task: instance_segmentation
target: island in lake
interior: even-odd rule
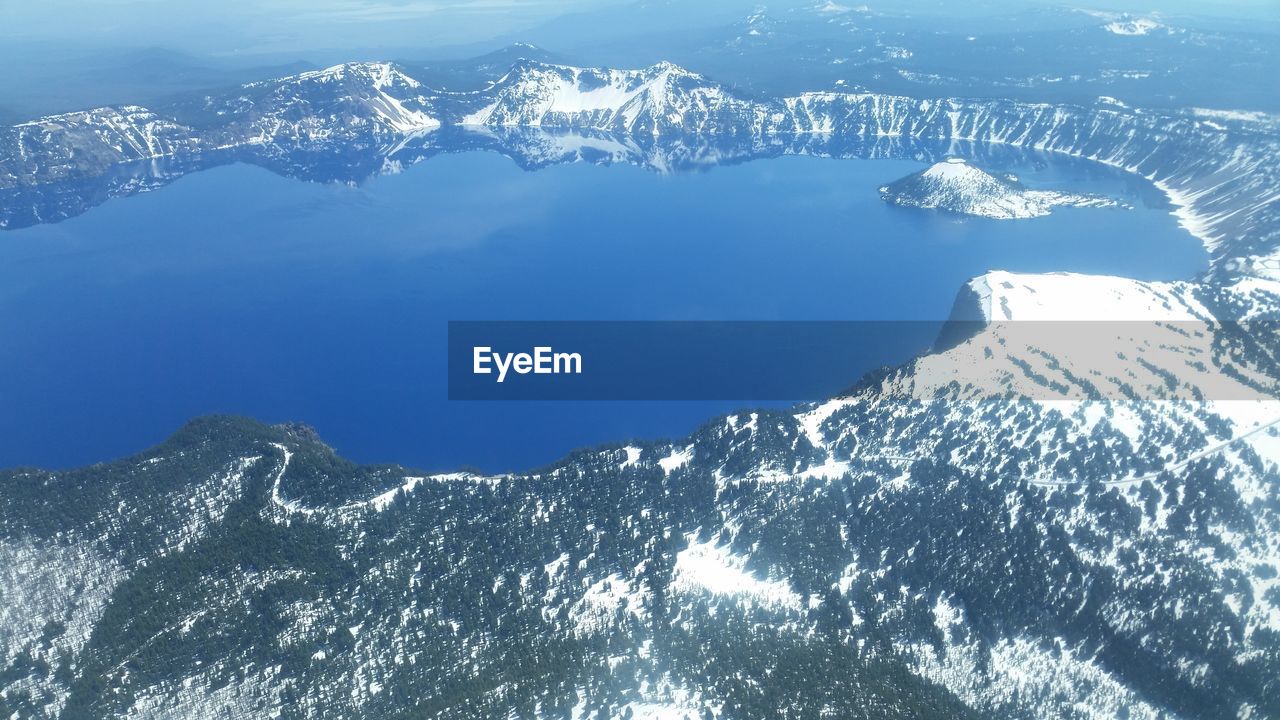
[[[942,210],[958,214],[998,219],[1032,218],[1047,215],[1056,207],[1110,207],[1121,206],[1120,202],[1104,196],[1025,188],[1014,176],[999,177],[969,163],[965,159],[952,157],[880,188],[881,197],[886,201],[900,206]]]

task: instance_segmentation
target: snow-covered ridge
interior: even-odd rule
[[[4,188],[7,175],[15,185],[40,183],[49,165],[61,165],[98,172],[119,162],[176,155],[198,151],[203,143],[192,128],[140,106],[126,105],[118,107],[106,107],[49,116],[14,126],[7,135],[0,131],[0,188]]]
[[[335,65],[321,70],[305,72],[292,77],[297,81],[302,82],[314,81],[325,82],[338,82],[350,79],[370,82],[375,88],[380,89],[400,86],[414,88],[420,87],[420,83],[402,72],[391,63],[383,62],[354,62]]]
[[[1004,397],[977,406],[949,399],[921,403],[892,387],[865,386],[848,396],[799,410],[749,412],[728,417],[674,443],[637,441],[567,458],[546,472],[500,478],[408,477],[400,467],[342,476],[354,499],[322,507],[291,500],[289,468],[325,448],[304,434],[270,435],[271,429],[212,443],[215,485],[253,503],[291,544],[322,524],[332,565],[293,562],[264,572],[211,554],[214,571],[190,592],[155,638],[180,650],[211,636],[224,640],[192,665],[185,655],[135,654],[138,642],[94,645],[112,663],[130,660],[100,696],[105,708],[149,716],[206,715],[227,706],[234,717],[353,715],[426,696],[462,672],[493,679],[451,702],[456,708],[517,706],[517,700],[489,692],[504,682],[518,642],[576,641],[586,661],[560,688],[558,710],[533,717],[615,717],[693,717],[733,699],[715,679],[741,674],[752,679],[749,697],[796,687],[771,681],[797,659],[813,658],[846,674],[840,656],[794,655],[785,647],[829,647],[831,631],[879,661],[905,662],[903,669],[940,684],[978,712],[1016,718],[1030,702],[1044,718],[1174,717],[1168,698],[1144,694],[1151,672],[1183,690],[1227,671],[1264,682],[1270,675],[1253,660],[1275,652],[1279,615],[1274,567],[1280,533],[1273,500],[1280,440],[1266,432],[1280,415],[1277,403],[1227,413],[1215,404],[1029,401]],[[0,541],[5,594],[20,599],[10,620],[21,640],[0,645],[10,659],[52,632],[59,657],[116,627],[99,624],[123,573],[93,577],[110,559],[76,550],[73,557],[19,536]],[[1203,285],[1078,276],[993,273],[983,277],[992,300],[1008,299],[1011,317],[1028,319],[1090,291],[1098,307],[1133,307],[1138,318],[1183,318],[1211,305]],[[154,500],[138,476],[166,466],[177,448],[167,447],[116,472],[83,471],[126,504]],[[178,506],[160,550],[138,555],[151,566],[188,524],[186,505],[167,498],[126,515],[128,538],[156,524],[156,507]],[[1050,357],[987,342],[1057,383],[1079,358],[1047,346]],[[62,693],[51,662],[4,686],[10,699],[32,687]],[[1108,660],[1115,645],[1159,647],[1163,663],[1140,666]],[[275,635],[265,641],[245,609],[252,600],[280,619]],[[62,535],[58,509],[36,514],[19,505],[9,527],[46,521]],[[663,636],[711,662],[691,667],[674,663]],[[1252,693],[1212,717],[1257,717]],[[272,651],[282,664],[247,665],[239,648]],[[672,489],[694,488],[706,509],[695,513]],[[780,474],[777,482],[730,481],[741,478],[761,467]],[[608,707],[588,697],[606,685],[621,698]],[[74,605],[76,614],[63,630],[48,621]],[[925,376],[929,368],[917,364],[894,377]],[[156,584],[163,599],[175,575],[165,573]],[[120,509],[111,501],[100,512],[116,524]],[[881,654],[871,638],[890,637],[891,653]],[[936,355],[958,364],[971,349]],[[26,481],[47,502],[48,482]],[[1267,287],[1255,278],[1247,293],[1259,297]],[[1080,631],[1082,617],[1104,632]],[[755,644],[773,634],[786,643]]]
[[[1143,17],[1119,19],[1108,23],[1104,27],[1109,33],[1125,36],[1140,36],[1147,35],[1157,30],[1164,29],[1164,25],[1151,18]]]
[[[1231,110],[1194,107],[1189,110],[1196,117],[1225,122],[1251,123],[1268,125],[1273,129],[1280,124],[1280,115],[1258,111]]]
[[[880,189],[882,199],[898,205],[930,209],[939,209],[961,214],[998,219],[1032,218],[1049,214],[1056,207],[1103,207],[1119,205],[1115,200],[1099,196],[1043,190],[1028,190],[1011,178],[999,178],[959,158],[950,158]]]
[[[861,4],[854,6],[849,6],[838,3],[833,0],[824,0],[826,1],[813,6],[812,11],[820,15],[840,15],[850,13],[867,13],[871,10],[867,5]]]
[[[1084,275],[1073,273],[1020,274],[993,270],[970,281],[966,287],[977,298],[983,319],[989,322],[1012,321],[1208,321],[1214,315],[1191,294],[1187,283],[1148,283],[1115,276]]]
[[[490,88],[470,94],[430,91],[391,63],[350,63],[246,87],[242,93],[210,98],[202,110],[211,122],[194,128],[139,108],[106,109],[38,121],[0,130],[0,190],[101,175],[118,164],[165,158],[189,159],[214,150],[261,147],[264,155],[277,158],[294,147],[312,152],[337,149],[370,136],[391,154],[407,139],[446,124],[481,134],[503,129],[546,128],[577,133],[612,158],[638,158],[660,170],[672,164],[663,159],[674,152],[703,164],[790,152],[844,156],[851,143],[883,140],[924,143],[962,156],[967,146],[1000,146],[1088,159],[1138,175],[1160,187],[1172,201],[1181,224],[1215,254],[1215,269],[1230,259],[1269,253],[1280,247],[1280,136],[1273,122],[1247,114],[1218,111],[1152,111],[1102,103],[1083,108],[998,100],[920,99],[873,93],[808,93],[786,98],[751,98],[666,62],[641,70],[588,69],[522,60]],[[593,148],[561,148],[551,162],[601,155]],[[612,134],[612,140],[587,136],[586,132]]]
[[[717,112],[727,104],[747,106],[702,77],[668,62],[663,62],[641,70],[594,69],[523,61],[493,85],[483,106],[461,117],[458,122],[465,126],[583,127],[629,132],[646,129],[656,133],[667,123],[689,125],[695,117]]]
[[[1122,36],[1143,36],[1159,30],[1171,33],[1175,31],[1160,21],[1155,15],[1136,15],[1125,13],[1086,9],[1076,9],[1076,12],[1084,13],[1103,21],[1101,29],[1109,33]]]
[[[1192,282],[1146,282],[1119,277],[1067,273],[1023,274],[996,271],[974,278],[963,288],[935,352],[922,356],[882,386],[881,391],[925,400],[957,390],[969,399],[1012,395],[1036,402],[1136,402],[1199,406],[1209,401],[1273,406],[1272,415],[1280,418],[1280,391],[1269,355],[1250,349],[1253,342],[1266,343],[1271,324],[1250,325],[1255,319],[1280,317],[1280,282],[1251,278],[1231,286],[1214,287]],[[1249,417],[1225,440],[1256,429],[1258,418]],[[1111,477],[1114,482],[1136,482],[1146,476],[1139,472]],[[1170,417],[1183,411],[1169,409]]]
[[[390,507],[398,500],[410,495],[425,482],[436,482],[491,483],[507,476],[480,476],[465,472],[442,473],[426,476],[404,476],[398,485],[368,498],[347,502],[339,505],[309,506],[288,497],[282,489],[294,455],[293,450],[281,443],[273,443],[273,447],[280,453],[280,461],[272,479],[270,495],[272,504],[286,516],[295,515],[306,517],[348,521],[365,513],[379,513]]]
[[[439,127],[442,123],[420,83],[390,63],[380,62],[358,62],[341,64],[246,87],[270,87],[272,92],[264,99],[250,102],[259,112],[255,128],[269,136],[287,135],[291,131],[323,136],[335,126],[368,127],[371,131],[410,134]],[[244,105],[244,99],[237,99],[233,105]],[[227,111],[215,103],[214,109]]]

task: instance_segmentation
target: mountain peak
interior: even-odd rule
[[[922,177],[948,182],[970,181],[975,182],[1001,182],[997,178],[975,166],[968,163],[965,159],[957,157],[949,157],[942,161],[935,163],[922,173]]]
[[[1104,25],[1106,31],[1116,35],[1127,36],[1139,36],[1148,35],[1158,30],[1168,31],[1167,27],[1153,18],[1149,17],[1136,17],[1125,14]]]
[[[327,68],[302,73],[286,80],[318,82],[339,82],[351,80],[368,82],[376,89],[393,86],[418,87],[418,82],[402,72],[393,63],[377,61],[352,61],[331,66]]]
[[[435,109],[421,92],[421,84],[391,63],[362,61],[344,63],[275,80],[244,85],[245,90],[266,91],[265,96],[253,101],[256,117],[245,119],[259,135],[282,132],[329,137],[333,129],[313,127],[322,118],[356,132],[408,134],[437,127],[441,124],[435,113]],[[234,117],[247,98],[235,98],[211,110],[225,117]],[[295,127],[280,119],[289,116],[307,118]]]
[[[520,57],[513,62],[511,70],[512,74],[517,74],[524,70],[536,70],[578,74],[612,74],[651,77],[667,74],[698,78],[702,76],[668,60],[662,60],[639,70],[625,70],[617,69],[579,66],[555,62],[529,57]]]
[[[522,59],[514,63],[510,72],[493,85],[494,95],[491,103],[466,115],[462,120],[462,125],[508,125],[541,126],[581,124],[598,129],[631,130],[641,125],[651,127],[656,122],[665,122],[678,127],[687,127],[688,111],[706,113],[707,107],[725,96],[718,86],[703,82],[701,77],[669,61],[660,62],[640,70],[586,68]],[[673,79],[697,81],[673,83]]]
[[[702,76],[677,64],[667,60],[662,60],[644,69],[647,74],[659,75],[666,74],[682,77],[695,78],[702,78]]]

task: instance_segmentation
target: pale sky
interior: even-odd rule
[[[0,39],[18,42],[82,42],[90,46],[166,46],[198,52],[263,52],[300,50],[317,47],[400,46],[435,46],[471,43],[513,32],[564,13],[607,4],[594,0],[216,0],[0,0]]]
[[[513,34],[566,13],[637,2],[634,0],[0,0],[0,44],[40,47],[165,47],[203,54],[291,53],[315,49],[366,48],[425,48],[471,44]],[[1023,3],[1011,0],[1010,7],[1050,4],[1068,6],[1126,8],[1212,15],[1248,16],[1280,21],[1280,0],[1028,0]],[[812,0],[673,0],[674,15],[688,15],[712,8],[748,11],[761,4],[774,8],[817,2]],[[899,2],[862,0],[873,7],[895,8]]]

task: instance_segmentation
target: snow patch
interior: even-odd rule
[[[691,461],[694,455],[693,445],[690,445],[680,449],[673,449],[670,454],[658,461],[658,464],[667,475],[676,469],[682,467]]]
[[[1127,36],[1145,36],[1166,26],[1151,18],[1139,17],[1119,19],[1108,23],[1103,26],[1106,31],[1116,35]]]
[[[699,543],[694,535],[688,535],[689,546],[677,554],[672,585],[674,591],[688,593],[704,592],[711,595],[732,597],[748,604],[788,610],[799,610],[803,601],[785,580],[762,580],[746,570],[747,558],[733,554],[726,548],[711,541]]]

